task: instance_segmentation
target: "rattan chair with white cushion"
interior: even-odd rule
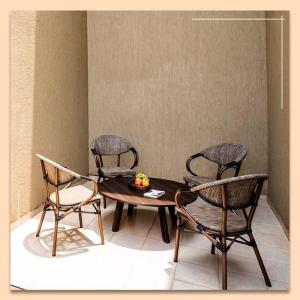
[[[45,181],[47,195],[39,225],[36,235],[38,237],[40,233],[45,215],[47,211],[53,211],[55,216],[55,224],[54,231],[52,255],[56,255],[57,234],[58,228],[58,222],[71,213],[79,213],[79,226],[83,228],[82,213],[97,214],[98,216],[99,230],[100,231],[101,243],[104,244],[104,234],[100,206],[101,197],[98,193],[98,185],[92,178],[81,175],[60,164],[53,161],[39,154],[35,155],[40,159],[44,181]],[[87,205],[93,205],[95,212],[91,211],[82,211],[81,208]],[[92,190],[80,184],[82,182],[87,181],[91,182],[93,186]]]

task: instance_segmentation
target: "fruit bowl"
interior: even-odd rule
[[[137,190],[143,191],[145,190],[149,190],[150,186],[148,177],[145,175],[141,173],[138,174],[134,176],[129,178],[128,184],[130,188]]]

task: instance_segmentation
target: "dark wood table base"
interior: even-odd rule
[[[168,226],[166,216],[165,207],[161,206],[157,208],[159,209],[158,210],[160,222],[162,237],[162,238],[165,243],[170,243],[169,233],[168,232]]]
[[[128,209],[127,214],[129,217],[133,215],[134,207],[139,206],[148,206],[157,207],[159,216],[162,238],[165,243],[170,243],[166,213],[166,208],[168,208],[172,222],[172,224],[176,224],[175,205],[175,194],[178,189],[182,189],[186,187],[184,184],[174,181],[156,178],[150,178],[150,182],[151,188],[165,191],[165,194],[158,199],[143,197],[144,191],[138,191],[131,189],[128,185],[128,178],[124,177],[118,177],[100,182],[99,191],[104,197],[107,197],[116,201],[116,207],[112,227],[112,231],[115,232],[119,231],[124,204],[128,204]],[[184,195],[182,200],[193,201],[196,196]]]
[[[158,206],[158,211],[160,222],[162,237],[163,241],[166,243],[170,243],[166,213],[165,207],[163,206]],[[116,207],[113,221],[112,230],[114,232],[118,232],[120,228],[120,223],[121,221],[124,204],[123,202],[117,201],[116,203]],[[173,206],[168,206],[169,211],[171,220],[173,224],[176,224],[176,220],[175,207]],[[132,217],[134,209],[134,205],[130,204],[128,206],[128,210],[127,215]]]
[[[125,203],[117,201],[116,203],[116,207],[113,221],[112,230],[114,232],[120,231],[119,230],[122,214],[123,208]]]

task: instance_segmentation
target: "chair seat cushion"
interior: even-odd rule
[[[92,190],[82,185],[78,185],[69,188],[63,189],[59,191],[59,195],[60,205],[67,206],[75,205],[81,203],[92,195]],[[56,194],[55,192],[50,195],[50,196],[49,200],[56,204]],[[102,199],[100,195],[98,195],[93,198],[92,198],[90,202],[94,201],[98,199]]]
[[[206,202],[199,197],[197,200],[185,206],[186,211],[191,215],[196,222],[212,230],[220,232],[221,231],[222,215],[222,208],[214,206]],[[236,214],[229,210],[227,212],[227,232],[231,232],[229,233],[240,231],[246,229],[247,223],[243,214],[242,210],[236,210]]]
[[[183,180],[189,184],[195,186],[193,185],[198,185],[214,181],[217,180],[214,178],[201,176],[187,175],[183,177]]]
[[[134,168],[132,169],[124,167],[101,167],[101,171],[103,172],[104,176],[108,177],[119,176],[133,175],[136,173],[136,169]]]

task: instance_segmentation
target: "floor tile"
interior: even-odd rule
[[[171,290],[195,290],[195,291],[203,290],[205,291],[210,290],[212,289],[206,286],[193,284],[186,282],[178,280],[174,280],[172,286]]]
[[[259,251],[263,260],[266,259],[271,259],[276,261],[280,261],[285,263],[289,263],[289,250],[269,246],[257,243]],[[231,254],[235,254],[250,257],[255,257],[254,253],[253,248],[245,245],[234,243],[236,244],[233,244],[229,251],[229,255]]]
[[[218,259],[217,255],[213,255],[210,253],[210,249],[196,248],[185,246],[184,242],[179,248],[179,250],[178,261],[196,264],[203,266],[203,267],[212,268],[218,269]]]
[[[142,237],[146,237],[151,229],[157,214],[156,211],[152,210],[148,210],[141,208],[137,208],[139,209],[135,209],[134,214],[133,216],[126,216],[124,221],[120,227],[120,232],[122,232],[128,234],[133,234],[138,235]],[[128,214],[126,210],[123,214]]]
[[[273,287],[269,287],[268,290],[281,291],[288,291],[290,288],[290,284],[286,282],[284,282],[272,280],[271,282],[272,286]]]
[[[144,242],[145,238],[141,237],[137,235],[120,232],[115,232],[110,240],[111,244],[112,243],[122,247],[126,247],[132,249],[141,249],[142,246]]]
[[[36,290],[185,290],[218,290],[219,284],[218,255],[210,255],[211,243],[205,236],[184,232],[181,238],[179,252],[179,259],[177,263],[173,262],[175,238],[175,228],[172,224],[167,211],[167,216],[170,238],[170,244],[162,241],[157,209],[149,207],[138,207],[135,211],[133,216],[127,217],[127,206],[124,209],[119,232],[111,232],[116,202],[109,200],[106,210],[101,207],[104,227],[105,245],[100,244],[97,215],[83,215],[84,228],[79,228],[78,215],[72,214],[61,221],[59,227],[57,250],[57,256],[52,258],[52,252],[54,221],[54,214],[50,212],[46,214],[41,233],[39,239],[35,236],[41,213],[26,221],[11,232],[11,284],[27,289]],[[262,198],[258,207],[258,213],[253,223],[254,232],[258,245],[272,284],[271,288],[266,287],[254,253],[250,247],[238,244],[233,245],[228,254],[228,288],[235,290],[288,290],[290,280],[289,243],[268,204],[266,199]]]
[[[162,239],[158,240],[156,239],[146,238],[144,243],[142,247],[142,250],[147,251],[169,251],[173,256],[174,244],[174,240],[170,241],[170,243],[165,243]]]
[[[174,275],[175,265],[170,258],[170,251],[143,251],[139,256],[135,257],[135,262],[130,272],[127,276],[128,279],[124,285],[124,289],[135,290],[160,290],[171,289],[172,282]]]
[[[194,284],[200,284],[208,287],[211,289],[218,289],[218,268],[206,268],[202,266],[188,263],[184,263],[179,261],[176,264],[176,268],[175,275],[174,279],[183,281]]]
[[[228,271],[232,272],[236,272],[248,275],[252,275],[257,277],[264,278],[260,268],[257,260],[255,256],[253,258],[236,255],[232,255],[231,256],[229,252],[228,259]],[[271,281],[274,280],[285,282],[289,282],[290,266],[288,263],[266,259],[264,259],[264,264],[268,274]]]
[[[258,245],[264,245],[276,248],[279,248],[284,249],[289,251],[290,247],[290,244],[286,236],[281,229],[276,232],[277,233],[267,234],[263,232],[257,232],[257,230],[254,234],[254,236],[256,240]]]
[[[249,290],[253,291],[268,290],[268,288],[265,284],[264,280],[262,278],[243,274],[243,276],[239,273],[232,272],[228,272],[228,276],[227,280],[228,290],[236,290],[238,291]]]
[[[200,249],[203,249],[203,251],[207,251],[210,252],[211,248],[211,243],[208,239],[208,238],[203,235],[195,233],[185,232],[183,232],[182,235],[182,239],[181,244],[187,246]]]

